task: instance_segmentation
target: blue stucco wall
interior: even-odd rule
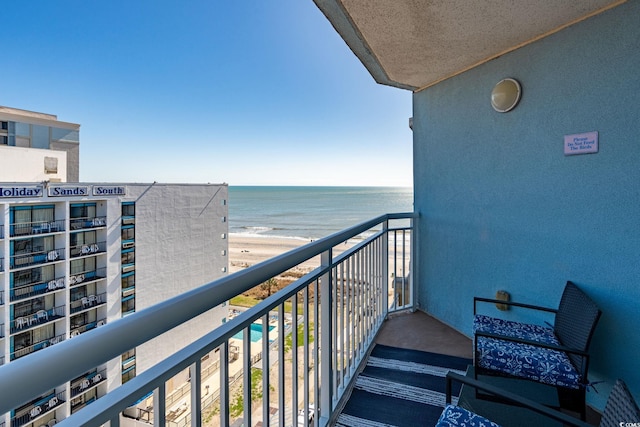
[[[640,18],[640,2],[632,1],[424,90],[414,94],[414,171],[415,209],[421,214],[419,236],[418,300],[421,308],[469,336],[471,331],[473,295],[492,296],[501,288],[510,292],[513,300],[556,307],[566,280],[572,280],[595,300],[604,312],[592,343],[591,379],[612,381],[619,376],[628,383],[636,397],[640,397],[640,214]],[[521,102],[511,113],[499,114],[490,107],[491,88],[504,77],[518,78],[524,88]],[[599,131],[599,152],[595,154],[564,156],[564,135]],[[589,401],[599,408],[608,394],[608,386],[603,386],[598,397],[589,392]]]

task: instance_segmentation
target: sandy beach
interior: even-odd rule
[[[299,239],[280,237],[265,237],[245,236],[237,234],[231,234],[229,237],[229,252],[230,274],[249,267],[304,245],[311,242]],[[319,257],[317,257],[301,265],[308,272],[319,265]]]

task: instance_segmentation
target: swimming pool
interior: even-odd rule
[[[253,323],[250,328],[250,338],[251,342],[256,342],[263,338],[262,337],[263,325],[259,324]],[[231,337],[239,340],[243,340],[243,330]],[[276,326],[269,326],[269,331],[273,330]]]

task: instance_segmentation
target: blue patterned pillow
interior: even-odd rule
[[[490,421],[485,418],[458,406],[448,405],[443,411],[435,427],[500,427],[499,425]]]

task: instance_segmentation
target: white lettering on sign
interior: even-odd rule
[[[564,155],[570,155],[596,153],[598,152],[598,131],[569,135],[565,135],[564,140]]]

